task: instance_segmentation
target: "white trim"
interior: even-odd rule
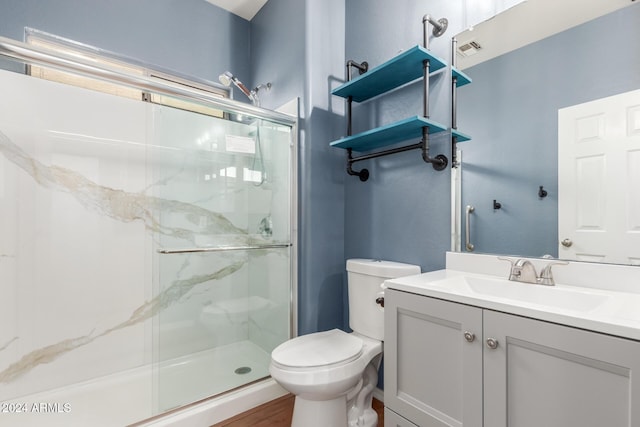
[[[230,418],[287,394],[288,392],[278,385],[272,378],[263,381],[228,394],[222,397],[209,400],[185,408],[151,421],[137,425],[141,427],[207,427]]]

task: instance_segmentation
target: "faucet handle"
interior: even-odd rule
[[[538,283],[538,276],[536,272],[535,266],[529,260],[522,258],[515,260],[515,261],[509,258],[501,257],[497,258],[501,260],[508,261],[511,263],[511,267],[508,280],[529,283]]]
[[[504,257],[500,257],[499,255],[498,259],[503,261],[507,261],[511,264],[510,267],[508,280],[513,280],[511,281],[517,280],[521,272],[517,270],[517,265],[520,260],[514,260],[510,258]]]
[[[511,264],[509,272],[509,280],[517,280],[517,279],[520,274],[520,271],[516,272],[517,268],[517,265],[520,260],[514,260],[510,258],[504,257],[500,257],[499,255],[498,259],[503,261],[507,261]]]
[[[515,260],[511,259],[512,258],[498,256],[497,259],[499,260],[506,261],[510,262],[512,269],[515,266],[516,262]]]
[[[554,286],[555,284],[552,273],[552,267],[555,265],[568,265],[569,263],[565,261],[561,261],[557,262],[551,262],[546,265],[543,269],[540,274],[539,280],[539,284],[549,286]]]

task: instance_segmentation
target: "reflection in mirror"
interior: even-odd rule
[[[628,241],[628,237],[640,236],[640,84],[640,3],[629,0],[584,1],[529,0],[456,36],[458,48],[457,64],[474,82],[458,90],[458,129],[472,136],[472,141],[458,146],[463,155],[461,209],[469,205],[475,208],[470,224],[473,246],[477,252],[539,257],[547,255],[567,259],[640,265],[640,241]],[[563,140],[583,141],[574,145],[582,148],[601,140],[605,146],[625,145],[615,153],[570,151],[571,161],[559,160],[559,113]],[[559,209],[574,221],[573,229],[558,228]],[[623,233],[610,238],[613,224]],[[562,169],[559,187],[558,161],[569,166]],[[625,171],[606,179],[606,171]],[[611,107],[621,112],[619,118],[610,115]],[[494,199],[500,203],[500,209],[494,209]],[[566,4],[570,10],[559,10]]]

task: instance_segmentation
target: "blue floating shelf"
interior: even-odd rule
[[[462,142],[471,140],[471,137],[468,135],[458,131],[456,129],[452,129],[451,131],[452,135],[453,136],[457,137],[456,141],[458,142]]]
[[[353,101],[361,102],[410,82],[423,76],[423,61],[428,59],[430,63],[430,73],[445,67],[445,62],[421,46],[417,45],[410,49],[401,53],[395,57],[357,77],[333,90],[331,94],[346,98],[352,96]]]
[[[351,148],[355,151],[367,151],[410,139],[422,137],[422,127],[428,127],[430,134],[446,131],[446,127],[438,123],[420,116],[415,116],[404,120],[373,129],[332,142],[330,146],[345,149]]]
[[[463,86],[472,82],[472,79],[467,75],[454,67],[452,67],[452,76],[457,78],[456,87],[458,87]]]

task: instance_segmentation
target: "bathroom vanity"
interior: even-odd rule
[[[448,253],[446,270],[386,281],[385,303],[385,426],[540,427],[628,427],[640,425],[640,295],[632,286],[640,284],[638,267],[613,266],[573,263],[557,268],[556,287],[508,281],[509,265],[492,256]],[[539,269],[546,264],[545,260],[536,260]],[[586,286],[576,286],[567,282],[581,282]],[[594,274],[594,268],[606,269]]]

